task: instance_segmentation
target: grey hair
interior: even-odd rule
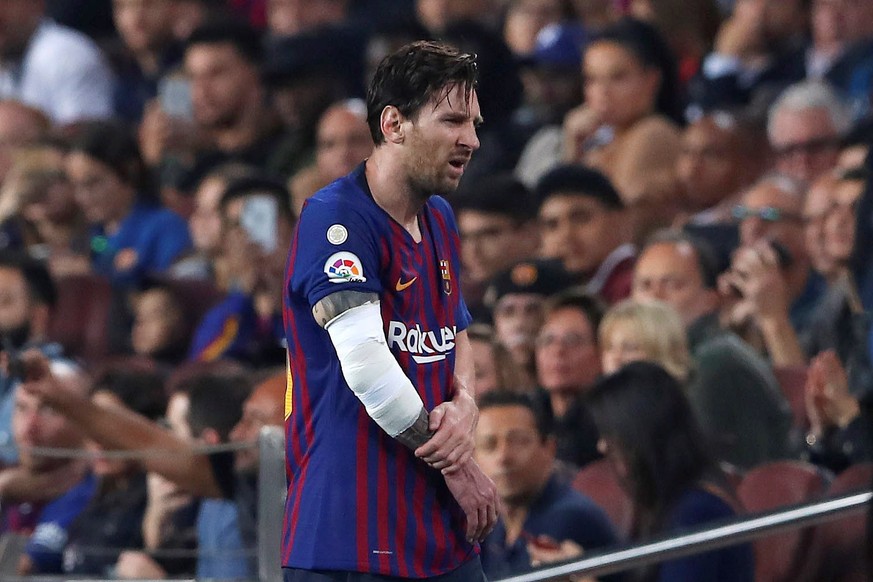
[[[798,111],[823,108],[828,114],[835,131],[840,138],[850,130],[852,119],[849,107],[829,84],[815,79],[794,84],[785,89],[770,107],[768,113],[767,130],[769,141],[773,143],[774,119],[779,111]]]

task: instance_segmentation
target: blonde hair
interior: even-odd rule
[[[605,314],[598,331],[599,342],[602,349],[607,345],[607,338],[618,328],[631,330],[639,342],[640,348],[646,355],[647,360],[659,364],[672,375],[683,382],[688,378],[691,366],[691,361],[685,329],[678,314],[671,306],[659,301],[641,303],[630,300],[625,300],[615,305]]]

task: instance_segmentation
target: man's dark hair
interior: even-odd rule
[[[499,389],[484,393],[478,400],[478,405],[480,413],[490,408],[516,406],[527,408],[533,416],[536,429],[543,441],[551,435],[553,430],[551,413],[540,402],[527,394]]]
[[[222,195],[220,203],[220,207],[223,211],[232,200],[254,195],[265,195],[276,199],[278,213],[292,224],[295,219],[294,213],[290,205],[290,193],[283,182],[264,176],[252,175],[231,180]]]
[[[117,121],[98,120],[85,122],[77,130],[69,145],[70,151],[81,153],[100,162],[109,168],[122,182],[135,189],[139,195],[150,194],[151,176],[142,157],[137,139],[130,127]]]
[[[606,176],[597,170],[578,164],[564,164],[551,170],[541,177],[535,188],[537,210],[541,207],[548,198],[555,194],[570,195],[593,198],[609,209],[618,210],[626,207],[614,186]]]
[[[606,310],[605,306],[597,297],[582,291],[575,290],[571,290],[554,295],[547,299],[545,310],[546,315],[550,314],[560,309],[571,308],[581,311],[586,317],[591,325],[594,335],[594,341],[597,342],[597,330],[604,315]]]
[[[163,376],[156,370],[149,371],[143,370],[125,370],[121,365],[106,368],[94,381],[91,394],[98,392],[105,392],[115,395],[127,407],[151,420],[156,421],[164,415],[167,402]]]
[[[414,117],[426,103],[435,98],[439,102],[457,86],[462,86],[467,99],[476,87],[478,76],[476,56],[462,52],[447,44],[430,41],[415,41],[384,58],[377,68],[367,94],[367,120],[374,143],[378,145],[384,142],[380,124],[381,114],[386,106],[395,106],[404,117]]]
[[[648,248],[657,244],[670,244],[674,245],[687,244],[694,250],[695,258],[703,284],[706,289],[716,289],[719,272],[717,258],[711,246],[706,240],[684,231],[673,229],[660,229],[648,237],[638,256],[642,256]]]
[[[262,40],[258,32],[250,26],[242,22],[225,18],[221,18],[208,21],[194,30],[188,38],[185,46],[187,50],[196,45],[208,45],[229,44],[233,46],[240,56],[254,66],[259,68],[262,63],[264,51]]]
[[[508,217],[519,224],[532,220],[536,218],[536,205],[532,194],[527,187],[510,173],[485,174],[471,183],[466,183],[450,198],[456,214],[464,210],[474,211],[489,214],[496,214]]]
[[[250,381],[244,376],[234,375],[229,376],[205,374],[196,376],[179,386],[179,390],[187,393],[189,397],[188,423],[194,436],[200,436],[205,429],[214,429],[218,434],[222,442],[226,442],[232,429],[241,419],[243,404],[251,391]]]
[[[54,282],[44,262],[19,252],[5,250],[0,252],[0,268],[15,270],[21,273],[24,278],[29,297],[36,302],[53,308],[57,301],[57,290]]]

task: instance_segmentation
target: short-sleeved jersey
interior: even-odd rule
[[[468,327],[470,316],[459,290],[459,237],[450,207],[444,199],[432,196],[418,215],[422,239],[418,243],[372,199],[362,166],[319,192],[306,202],[297,226],[287,266],[284,313],[289,357],[288,390],[286,396],[286,443],[288,491],[283,542],[283,565],[296,568],[356,571],[413,578],[432,577],[455,569],[479,550],[464,540],[464,515],[445,485],[444,478],[378,427],[346,383],[328,333],[317,324],[310,309],[320,300],[333,293],[349,290],[379,294],[387,344],[429,410],[452,397],[456,334]]]

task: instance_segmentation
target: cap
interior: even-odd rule
[[[482,301],[489,309],[493,309],[502,297],[508,294],[533,294],[547,297],[565,290],[577,284],[576,279],[564,269],[559,260],[525,260],[516,263],[508,269],[499,273],[492,278],[487,287]]]
[[[537,35],[533,51],[523,60],[523,64],[535,67],[557,69],[569,69],[576,71],[580,68],[582,57],[582,48],[586,41],[586,33],[582,27],[573,23],[557,23],[548,25],[542,28]]]

